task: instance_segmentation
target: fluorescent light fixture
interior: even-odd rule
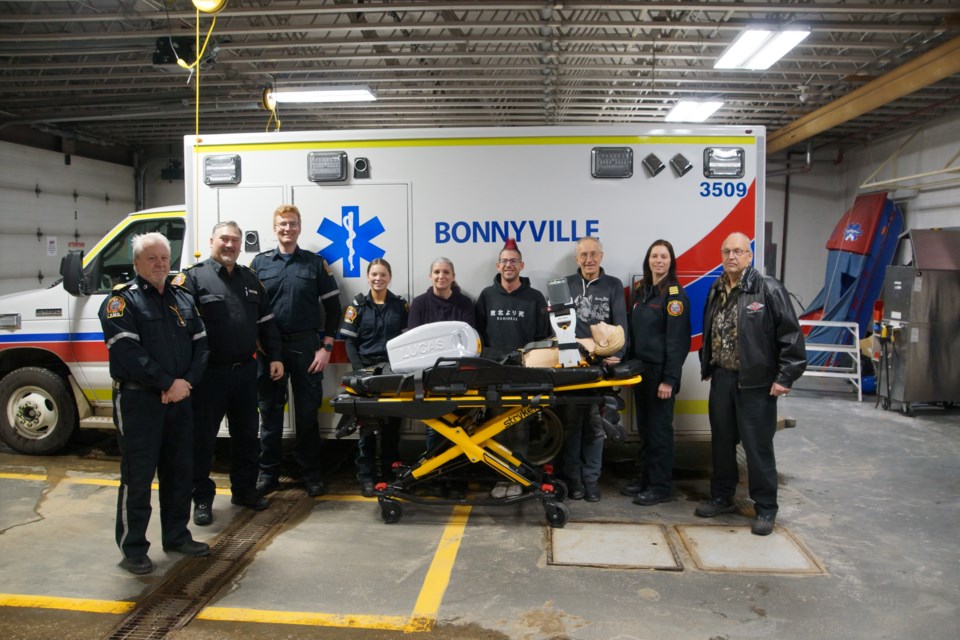
[[[278,103],[324,103],[347,102],[364,102],[375,101],[376,98],[369,88],[360,86],[333,86],[320,88],[300,87],[293,87],[266,89],[263,95],[263,104],[268,110],[272,110]]]
[[[809,30],[805,29],[767,30],[763,29],[749,29],[740,34],[714,65],[714,69],[735,69],[764,70],[770,67],[809,35]]]
[[[721,101],[709,101],[705,102],[691,101],[679,101],[664,119],[669,122],[703,122],[708,118],[725,103]]]

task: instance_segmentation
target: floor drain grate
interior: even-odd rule
[[[301,510],[307,509],[314,502],[300,489],[287,489],[273,494],[270,508],[260,512],[245,510],[237,515],[212,546],[211,557],[183,562],[179,570],[174,570],[154,591],[149,594],[104,637],[110,640],[152,640],[166,638],[169,633],[188,624],[220,589],[247,564],[256,551],[281,530],[280,526]]]

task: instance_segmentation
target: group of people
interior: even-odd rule
[[[243,235],[237,222],[217,223],[210,238],[210,257],[179,274],[170,274],[170,243],[160,232],[134,236],[132,246],[136,279],[116,286],[99,311],[114,385],[114,417],[121,453],[121,481],[117,504],[116,539],[123,556],[120,567],[138,575],[153,571],[146,531],[151,513],[151,482],[158,476],[163,550],[194,556],[210,555],[209,546],[193,539],[188,527],[192,501],[194,525],[211,525],[216,487],[210,476],[215,444],[221,421],[226,415],[230,434],[231,503],[258,511],[269,508],[267,495],[278,488],[283,453],[282,438],[288,383],[292,390],[296,438],[294,454],[309,496],[324,494],[317,412],[323,397],[322,373],[329,361],[341,316],[338,284],[321,257],[297,246],[302,220],[297,206],[281,205],[272,214],[278,248],[257,255],[250,268],[238,264]]]
[[[209,546],[193,539],[188,527],[192,500],[194,525],[211,525],[216,484],[209,478],[217,433],[225,415],[230,433],[231,503],[255,510],[267,509],[269,494],[279,488],[283,426],[288,384],[292,390],[296,440],[294,455],[309,496],[324,494],[317,413],[322,399],[322,378],[336,338],[342,340],[351,366],[362,369],[388,360],[386,343],[404,331],[430,322],[460,320],[476,328],[485,348],[502,355],[551,336],[547,302],[522,274],[525,262],[515,241],[509,239],[498,255],[493,282],[473,301],[459,289],[452,260],[439,257],[430,264],[430,288],[409,303],[389,290],[392,266],[380,257],[367,266],[368,293],[357,295],[342,311],[337,283],[324,259],[297,246],[302,222],[298,207],[282,204],[272,214],[278,247],[257,255],[249,268],[238,263],[243,233],[236,222],[221,222],[212,230],[209,258],[177,274],[170,274],[170,244],[159,232],[135,236],[132,245],[136,279],[116,286],[99,311],[114,382],[114,416],[121,452],[121,482],[117,506],[116,539],[122,553],[121,567],[137,575],[152,572],[146,529],[151,514],[150,491],[154,475],[158,476],[163,549],[193,556],[209,555]],[[694,512],[705,518],[733,511],[737,479],[736,444],[742,442],[747,454],[750,494],[757,508],[752,531],[760,536],[772,532],[777,510],[777,480],[772,441],[776,423],[776,401],[805,370],[802,333],[784,287],[753,269],[749,238],[736,232],[723,241],[723,275],[710,290],[704,316],[702,376],[711,382],[709,409],[713,446],[711,498]],[[590,338],[590,327],[600,322],[621,327],[629,338],[620,350],[603,358],[610,365],[628,357],[644,361],[643,381],[634,387],[638,421],[641,476],[620,491],[647,507],[672,499],[673,409],[690,343],[690,302],[678,280],[675,251],[666,239],[652,242],[643,261],[643,278],[633,287],[629,311],[622,282],[602,270],[603,250],[599,239],[585,236],[575,243],[576,272],[567,277],[575,308],[577,338]],[[571,498],[599,502],[604,433],[597,406],[563,408],[564,442],[559,464]],[[400,462],[400,419],[395,417],[360,435],[356,460],[361,493],[373,497],[377,480],[386,480]],[[427,450],[437,445],[438,435],[427,430]],[[522,438],[512,448],[523,450]]]

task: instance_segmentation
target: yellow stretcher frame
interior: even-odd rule
[[[431,477],[442,477],[445,468],[462,456],[470,463],[482,463],[511,482],[524,487],[520,496],[470,501],[474,505],[508,505],[531,499],[540,499],[544,507],[548,524],[553,527],[563,527],[569,518],[569,511],[562,501],[566,496],[566,486],[562,480],[552,477],[552,469],[541,470],[533,467],[507,447],[494,439],[500,433],[547,408],[563,404],[589,404],[593,396],[578,396],[571,398],[568,394],[584,391],[594,391],[636,385],[642,380],[640,375],[616,379],[603,378],[587,382],[555,387],[548,393],[527,393],[498,395],[493,400],[474,389],[460,395],[425,395],[412,391],[372,397],[358,395],[356,390],[347,386],[348,397],[363,404],[377,405],[376,416],[388,416],[390,405],[404,405],[405,410],[396,415],[411,418],[410,405],[442,403],[455,405],[455,409],[439,417],[416,417],[451,443],[448,448],[428,457],[429,451],[413,466],[407,469],[392,483],[381,482],[375,486],[382,519],[389,524],[398,522],[402,516],[401,500],[419,503],[448,504],[463,504],[465,500],[426,499],[409,492],[410,486]],[[469,410],[484,407],[493,407],[505,409],[473,429]]]

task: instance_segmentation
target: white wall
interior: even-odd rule
[[[70,248],[69,243],[81,244],[78,248],[89,250],[102,235],[134,208],[134,170],[129,167],[85,158],[73,155],[68,166],[63,154],[0,141],[0,294],[49,286],[59,275],[60,260]]]
[[[811,172],[790,175],[786,265],[782,274],[778,273],[790,291],[799,296],[806,306],[822,287],[827,254],[825,244],[837,222],[859,194],[859,186],[913,134],[912,130],[847,152],[839,164],[827,155],[815,157]],[[879,180],[942,169],[960,150],[960,116],[953,116],[916,129],[916,136],[902,150],[897,160],[887,165],[873,180]],[[906,228],[960,228],[960,179],[954,184],[932,189],[890,188],[905,214]],[[767,179],[766,217],[774,223],[773,242],[782,242],[785,188],[786,178],[780,176]],[[926,181],[960,178],[960,172],[926,179]],[[950,166],[960,166],[959,159]]]

